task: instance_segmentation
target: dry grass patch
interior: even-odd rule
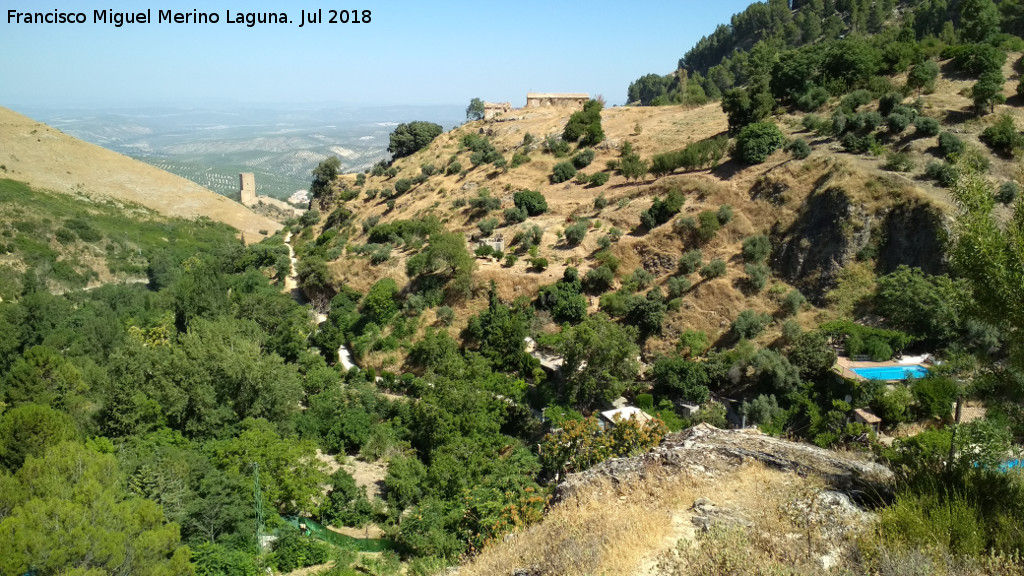
[[[741,559],[746,570],[760,562],[821,568],[821,557],[835,557],[852,531],[864,525],[867,516],[836,503],[835,493],[825,491],[821,482],[751,463],[724,475],[678,472],[673,474],[658,468],[648,469],[640,482],[620,483],[601,476],[551,508],[544,521],[487,550],[458,571],[460,576],[524,573],[533,576],[619,575],[670,576],[689,574],[741,574],[766,572],[729,571],[730,563]]]

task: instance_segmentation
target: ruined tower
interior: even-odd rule
[[[240,199],[242,204],[249,207],[254,206],[257,204],[254,173],[240,173]]]

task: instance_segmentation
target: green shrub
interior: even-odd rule
[[[806,131],[816,133],[823,133],[821,132],[831,133],[831,121],[823,118],[815,114],[807,114],[802,120],[802,126]]]
[[[461,173],[462,169],[462,164],[458,161],[453,161],[448,164],[446,171],[446,175],[453,175]]]
[[[717,214],[717,218],[720,224],[724,226],[733,220],[734,214],[733,210],[731,205],[726,204],[720,206]]]
[[[570,161],[564,161],[556,164],[553,169],[552,173],[549,178],[552,184],[557,184],[571,180],[576,174],[577,170]]]
[[[702,265],[702,253],[698,248],[684,253],[680,258],[678,262],[678,271],[683,274],[690,274],[697,271]]]
[[[859,135],[852,132],[848,132],[841,138],[840,143],[847,152],[854,154],[864,154],[870,151],[875,143],[875,137],[871,134]]]
[[[939,120],[933,118],[922,116],[920,116],[914,120],[915,136],[920,137],[930,137],[938,135],[940,128]]]
[[[566,241],[568,245],[573,246],[577,245],[583,241],[589,228],[588,222],[580,220],[566,227],[564,232]]]
[[[911,122],[910,118],[902,114],[894,113],[889,115],[886,121],[887,128],[891,134],[900,134],[908,128]]]
[[[594,200],[594,208],[597,210],[602,210],[608,206],[608,201],[603,192]]]
[[[743,257],[746,262],[760,262],[765,260],[770,255],[772,247],[770,241],[766,235],[757,235],[746,238],[742,244],[742,251]]]
[[[530,260],[531,267],[537,270],[542,271],[546,270],[549,264],[547,259],[543,257],[535,257]]]
[[[873,361],[882,362],[890,360],[893,356],[893,352],[891,347],[886,340],[876,337],[870,337],[864,340],[864,353],[868,355]]]
[[[797,99],[797,107],[804,112],[812,112],[818,110],[828,101],[829,95],[828,91],[822,87],[814,86]]]
[[[56,230],[55,235],[58,242],[62,244],[67,244],[73,242],[77,239],[77,235],[66,227],[61,227]]]
[[[700,269],[700,274],[702,278],[708,280],[720,277],[724,275],[726,271],[726,263],[720,259],[713,259],[706,265]]]
[[[542,193],[531,190],[520,190],[514,194],[513,198],[515,206],[525,210],[529,216],[536,216],[542,214],[547,211],[548,207],[545,198]]]
[[[797,290],[795,289],[788,292],[783,301],[783,308],[789,316],[796,316],[806,302],[806,298]]]
[[[267,562],[281,572],[290,572],[297,569],[326,562],[330,556],[330,547],[324,542],[309,536],[301,535],[296,529],[288,529],[273,542],[273,551],[269,554]]]
[[[728,146],[728,137],[718,136],[701,140],[687,145],[684,149],[655,155],[652,159],[650,172],[656,176],[662,176],[673,172],[678,169],[691,170],[715,166],[725,153]]]
[[[831,128],[832,134],[838,135],[844,133],[846,130],[848,121],[848,117],[842,112],[837,111],[833,114]]]
[[[771,320],[771,316],[758,313],[752,310],[743,310],[733,322],[731,326],[731,332],[740,339],[752,339],[761,333]]]
[[[584,278],[583,283],[583,287],[588,293],[599,294],[608,290],[612,285],[614,281],[614,274],[612,270],[606,266],[601,266],[589,270]]]
[[[754,292],[759,292],[765,288],[768,279],[769,273],[768,267],[761,263],[750,263],[745,266],[745,271],[747,275],[747,282]]]
[[[842,109],[851,112],[855,112],[858,108],[871,102],[873,99],[871,92],[861,89],[848,94],[842,98],[840,105]]]
[[[575,112],[571,115],[563,131],[562,138],[569,143],[579,141],[582,146],[593,146],[604,140],[605,136],[601,123],[601,112],[603,105],[600,101],[592,99],[585,103],[583,110]]]
[[[588,148],[582,150],[572,157],[571,162],[576,169],[580,170],[590,165],[595,156],[594,150]]]
[[[395,182],[395,192],[398,194],[403,194],[409,191],[413,185],[413,181],[410,179],[400,179]]]
[[[768,122],[760,122],[748,125],[742,129],[737,137],[736,150],[739,159],[745,163],[750,165],[763,163],[771,153],[785,145],[785,137],[775,124]]]
[[[531,161],[530,157],[526,154],[519,152],[515,152],[512,157],[510,164],[510,168],[514,169],[522,165]]]
[[[679,190],[671,189],[664,199],[659,198],[655,198],[650,208],[641,214],[641,223],[649,230],[654,228],[668,221],[676,214],[680,211],[686,199]]]
[[[975,112],[981,114],[994,111],[994,105],[1005,102],[1005,98],[1002,93],[1003,87],[1005,83],[1005,79],[1000,71],[995,70],[983,72],[971,90]]]
[[[396,159],[408,156],[425,147],[444,131],[441,125],[428,122],[417,121],[408,123],[399,124],[391,134],[388,150],[392,155]]]
[[[923,90],[929,93],[934,90],[934,83],[939,74],[939,67],[935,62],[929,60],[916,65],[909,70],[907,80],[907,86],[912,89]]]
[[[928,376],[914,380],[911,386],[911,390],[915,398],[921,417],[938,417],[942,418],[950,416],[952,409],[952,403],[956,399],[959,389],[956,383],[953,379],[943,376]]]
[[[966,144],[957,136],[949,132],[943,132],[939,134],[938,143],[938,147],[940,152],[944,158],[948,158],[952,156],[961,154],[966,148]]]
[[[947,162],[930,162],[925,169],[925,175],[929,178],[936,180],[942,186],[951,188],[958,178],[958,171],[955,166]]]
[[[881,126],[885,120],[879,112],[875,111],[869,111],[859,114],[858,113],[860,123],[864,131],[870,132]]]
[[[669,299],[674,299],[683,296],[692,286],[692,282],[684,276],[670,277],[666,284]]]
[[[883,167],[885,170],[900,172],[910,172],[914,167],[914,165],[909,154],[905,153],[889,152],[886,156],[886,162]]]
[[[980,173],[984,173],[988,171],[990,166],[989,154],[984,152],[979,149],[972,147],[968,147],[959,157],[958,165],[962,165]]]
[[[959,70],[976,77],[987,71],[1000,71],[1007,56],[1005,52],[993,46],[985,44],[961,44],[948,47],[942,51],[942,58],[953,58],[953,65]]]
[[[995,123],[985,129],[982,133],[980,139],[994,151],[1007,156],[1013,155],[1014,151],[1019,148],[1024,147],[1024,137],[1016,129],[1013,117],[1007,113],[1002,113]]]
[[[901,104],[904,98],[902,93],[890,92],[881,97],[879,100],[878,110],[880,114],[887,117],[892,113],[895,107]]]
[[[498,220],[492,217],[484,219],[478,222],[478,227],[481,233],[485,237],[489,237],[494,231],[498,224]]]
[[[504,261],[504,265],[507,267],[511,267],[515,265],[518,260],[518,256],[514,254],[510,253],[505,256]]]
[[[603,172],[597,172],[589,176],[589,183],[591,187],[603,186],[608,182],[610,178],[610,174]]]
[[[450,326],[454,320],[455,314],[454,310],[448,306],[439,306],[436,310],[437,321],[443,326]]]
[[[467,205],[475,212],[485,214],[498,209],[502,206],[500,199],[491,196],[489,189],[484,188],[478,191],[477,196],[468,200]]]
[[[697,232],[699,239],[703,242],[709,241],[717,232],[720,228],[720,222],[716,212],[708,211],[702,211],[698,216],[698,220],[700,224]]]
[[[1020,192],[1019,186],[1014,182],[1003,182],[1000,186],[996,194],[996,200],[1005,205],[1013,204]]]
[[[320,212],[314,208],[306,211],[300,216],[299,221],[302,226],[309,227],[319,222],[320,216]],[[77,231],[76,226],[70,220],[66,225],[71,229]]]
[[[569,143],[556,136],[552,135],[546,138],[544,147],[545,151],[553,155],[557,158],[562,158],[567,156],[570,148]]]
[[[512,245],[521,244],[528,248],[538,246],[542,239],[543,232],[540,227],[536,225],[526,226],[517,231],[514,236],[511,243]]]
[[[520,223],[526,220],[529,216],[525,209],[516,207],[509,207],[504,212],[504,218],[507,224],[511,224]]]
[[[786,151],[790,152],[795,159],[805,159],[811,154],[811,148],[807,141],[802,138],[795,138],[787,144]]]

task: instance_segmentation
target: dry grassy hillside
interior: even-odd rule
[[[704,330],[714,339],[726,337],[731,322],[745,308],[781,317],[781,300],[796,284],[821,307],[805,309],[796,319],[807,327],[832,315],[823,296],[815,300],[809,292],[825,293],[835,287],[835,272],[813,268],[814,259],[802,253],[825,240],[809,238],[806,221],[820,215],[807,199],[841,188],[845,200],[857,208],[849,214],[825,215],[829,221],[815,225],[854,236],[844,253],[819,255],[826,265],[831,258],[844,265],[879,226],[894,226],[889,217],[895,205],[937,206],[935,215],[949,208],[947,192],[913,178],[882,171],[878,158],[833,154],[833,145],[818,145],[807,160],[795,160],[786,152],[776,152],[766,163],[748,168],[726,158],[717,168],[631,182],[614,173],[606,185],[596,187],[570,182],[551,184],[548,177],[559,159],[542,151],[545,136],[560,135],[571,109],[514,110],[509,117],[468,123],[439,137],[424,150],[394,163],[399,175],[393,178],[368,176],[360,191],[393,188],[397,180],[419,176],[422,164],[432,164],[443,171],[395,198],[392,211],[380,196],[370,200],[364,194],[345,203],[345,208],[354,212],[357,223],[348,239],[348,252],[330,266],[336,280],[362,291],[386,275],[405,285],[404,262],[414,251],[394,250],[387,262],[375,265],[350,250],[368,240],[359,222],[378,216],[382,222],[436,215],[449,230],[462,232],[470,239],[482,217],[464,204],[485,190],[501,201],[501,209],[487,214],[500,222],[495,232],[509,242],[521,227],[537,225],[544,231],[539,254],[551,263],[543,273],[530,267],[524,250],[510,249],[521,257],[512,267],[489,257],[477,259],[474,299],[459,304],[452,332],[458,331],[470,315],[486,305],[485,288],[493,279],[503,300],[534,296],[540,286],[559,280],[567,266],[576,266],[582,275],[599,264],[594,259],[599,239],[615,226],[624,234],[610,249],[620,261],[616,287],[638,267],[647,270],[661,286],[676,272],[677,260],[684,251],[700,247],[705,263],[716,258],[727,262],[726,275],[708,281],[692,273],[693,288],[685,295],[678,310],[668,312],[661,337],[648,340],[648,353],[666,352],[674,347],[681,330]],[[699,108],[665,107],[615,107],[602,111],[602,123],[608,139],[598,145],[593,163],[581,172],[605,171],[606,162],[619,158],[621,144],[628,140],[644,159],[726,131],[726,118],[717,102]],[[699,242],[680,234],[671,221],[649,232],[639,227],[641,213],[673,187],[687,196],[680,217],[696,217],[700,212],[730,205],[735,215],[709,242]],[[748,289],[741,252],[743,239],[756,234],[769,234],[775,244],[791,241],[800,264],[791,274],[776,273],[760,293]],[[503,171],[486,164],[473,169],[460,140],[468,133],[484,134],[507,159],[520,148],[527,133],[539,142],[526,164]],[[524,188],[543,192],[550,210],[521,224],[505,225],[500,211],[513,206],[513,193]],[[576,217],[589,220],[592,227],[579,246],[567,246],[560,234]],[[454,156],[469,172],[444,176],[443,169]],[[779,123],[792,135],[802,135],[798,117]],[[768,342],[779,336],[780,321],[759,338]],[[388,365],[401,359],[391,354],[387,360],[369,357],[370,364]],[[341,176],[342,186],[354,187],[355,175]],[[590,312],[597,311],[598,298],[590,297]],[[598,210],[594,199],[607,199],[606,206]],[[812,279],[831,274],[829,282],[817,283]],[[320,206],[324,214],[337,206]],[[900,225],[915,226],[913,219]]]
[[[0,177],[21,181],[41,190],[51,190],[83,197],[95,196],[140,204],[163,215],[188,218],[204,217],[227,224],[239,230],[246,242],[257,242],[282,227],[279,223],[255,213],[238,203],[210,191],[190,181],[100,147],[75,139],[53,128],[0,106]]]
[[[703,425],[669,437],[651,453],[635,458],[609,461],[585,473],[570,476],[559,489],[560,496],[541,522],[487,549],[458,570],[460,576],[507,574],[529,576],[602,574],[609,576],[667,576],[727,574],[813,574],[862,572],[853,557],[856,548],[870,546],[871,527],[876,515],[857,508],[845,494],[844,479],[871,477],[872,486],[886,486],[888,470],[854,453],[833,452],[763,436],[755,431],[719,430]]]

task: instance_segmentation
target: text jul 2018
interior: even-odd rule
[[[155,20],[152,9],[136,12],[119,12],[108,10],[93,10],[91,18],[84,12],[62,12],[56,9],[49,12],[21,12],[16,9],[9,9],[7,15],[7,24],[110,24],[118,28],[128,24],[217,24],[222,22],[230,24],[244,24],[248,27],[253,27],[258,24],[289,24],[294,23],[286,12],[239,12],[225,11],[223,20],[218,12],[202,12],[195,10],[188,12],[178,12],[171,10],[157,10]],[[372,15],[370,10],[302,10],[299,20],[299,28],[307,24],[366,23],[371,22]]]

